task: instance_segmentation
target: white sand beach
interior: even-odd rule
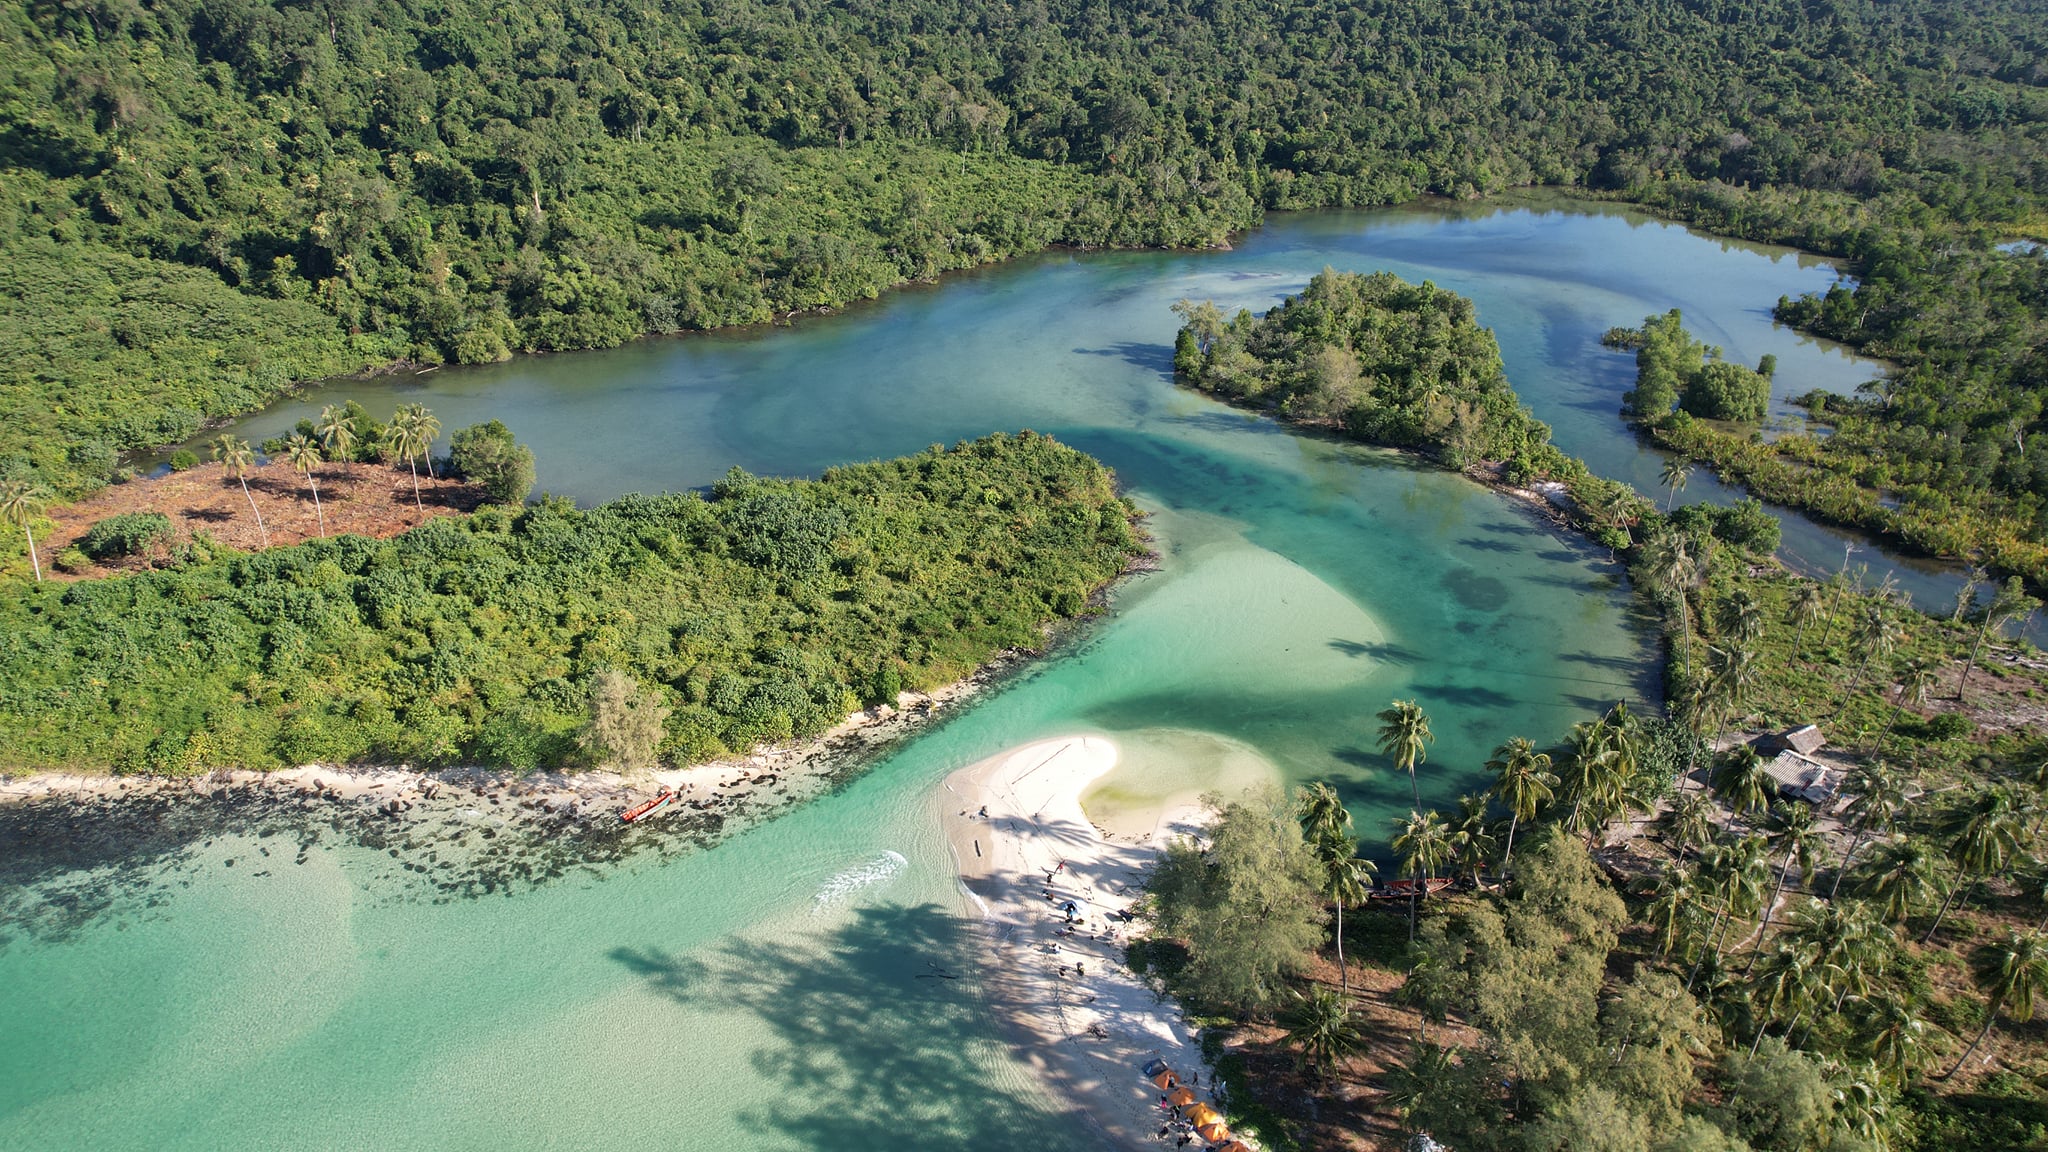
[[[1039,742],[1005,752],[948,776],[939,795],[941,818],[967,891],[987,936],[983,986],[997,1015],[1010,1025],[1016,1055],[1037,1071],[1054,1096],[1080,1108],[1094,1120],[1111,1148],[1172,1147],[1157,1138],[1165,1116],[1142,1070],[1151,1059],[1163,1059],[1185,1077],[1199,1077],[1197,1091],[1208,1101],[1214,1080],[1177,1005],[1162,999],[1122,964],[1125,940],[1134,927],[1116,917],[1140,897],[1139,876],[1169,837],[1192,830],[1200,809],[1183,808],[1161,813],[1148,834],[1106,838],[1085,816],[1079,798],[1086,787],[1118,764],[1118,746],[1102,737],[1080,736]],[[1064,907],[1071,900],[1079,921],[1070,935]]]

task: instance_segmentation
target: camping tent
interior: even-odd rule
[[[1171,1091],[1180,1086],[1179,1079],[1171,1068],[1163,1068],[1151,1078],[1154,1085],[1164,1091]]]
[[[1220,1121],[1215,1123],[1197,1126],[1196,1132],[1202,1139],[1212,1144],[1220,1144],[1229,1139],[1230,1135],[1229,1129]]]
[[[1186,1109],[1183,1114],[1185,1119],[1198,1129],[1213,1124],[1221,1124],[1224,1118],[1212,1107],[1204,1103],[1196,1103]]]
[[[1197,1098],[1194,1092],[1185,1086],[1181,1086],[1170,1094],[1167,1100],[1168,1104],[1174,1107],[1182,1107],[1195,1102]]]

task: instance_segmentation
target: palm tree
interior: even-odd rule
[[[1283,1020],[1287,1042],[1298,1050],[1302,1065],[1326,1080],[1337,1063],[1363,1047],[1365,1038],[1346,999],[1324,987],[1317,987],[1305,995],[1296,992],[1294,1005]]]
[[[1940,859],[1926,845],[1915,839],[1903,837],[1882,842],[1858,869],[1854,889],[1858,894],[1876,900],[1884,918],[1891,923],[1902,923],[1916,910],[1933,900],[1939,888]]]
[[[1680,860],[1689,853],[1696,855],[1714,840],[1715,826],[1712,819],[1712,802],[1705,793],[1689,790],[1680,794],[1658,820],[1667,837],[1678,846]]]
[[[408,408],[401,408],[394,416],[388,428],[388,440],[392,449],[403,457],[411,470],[412,481],[415,493],[416,507],[423,517],[424,511],[417,479],[416,457],[425,448]]]
[[[1803,581],[1792,602],[1791,616],[1795,626],[1795,642],[1791,657],[1795,663],[1801,658],[1804,629],[1822,617],[1827,605],[1827,599],[1821,585],[1813,581]]]
[[[1761,680],[1761,673],[1756,660],[1754,647],[1736,638],[1727,646],[1710,646],[1707,659],[1708,675],[1700,703],[1702,727],[1721,727],[1706,723],[1718,716],[1723,723],[1732,721]]]
[[[330,405],[323,408],[315,428],[315,433],[331,458],[343,462],[346,469],[351,471],[357,431],[354,419],[340,406]]]
[[[24,531],[37,583],[43,582],[31,523],[40,514],[47,500],[47,492],[42,488],[23,481],[10,481],[0,485],[0,518]]]
[[[430,478],[437,478],[434,472],[431,449],[441,430],[441,424],[428,408],[421,404],[414,403],[403,407],[401,411],[407,423],[414,433],[415,449],[425,459],[429,469]]]
[[[1427,717],[1415,701],[1397,701],[1377,714],[1380,725],[1378,732],[1380,752],[1394,760],[1397,769],[1405,771],[1411,776],[1411,788],[1415,805],[1419,809],[1419,785],[1416,779],[1416,766],[1427,759],[1427,745],[1435,740]]]
[[[1660,474],[1660,480],[1667,488],[1666,513],[1670,512],[1676,492],[1686,489],[1692,470],[1688,462],[1681,457],[1673,456],[1666,459]]]
[[[1949,821],[1953,834],[1947,848],[1949,857],[1958,869],[1957,877],[1922,943],[1930,942],[1959,895],[1976,880],[2004,869],[2019,851],[2024,837],[2013,794],[2002,786],[1980,789],[1965,807]]]
[[[1410,897],[1410,943],[1414,940],[1418,899],[1425,880],[1434,878],[1436,873],[1451,856],[1452,846],[1449,831],[1438,812],[1411,811],[1410,817],[1399,823],[1399,831],[1392,842],[1392,849],[1401,856],[1404,868],[1415,882]]]
[[[1342,992],[1348,999],[1348,969],[1344,953],[1344,909],[1364,903],[1375,876],[1377,865],[1372,861],[1355,855],[1355,841],[1343,836],[1332,842],[1327,841],[1318,847],[1325,867],[1325,882],[1321,891],[1324,898],[1330,900],[1335,910],[1335,944]]]
[[[1752,986],[1752,1002],[1756,1010],[1757,1031],[1749,1053],[1754,1056],[1770,1023],[1782,1013],[1789,1013],[1785,1030],[1788,1035],[1793,1031],[1799,1018],[1817,999],[1817,977],[1812,959],[1802,950],[1789,944],[1781,944],[1767,959]]]
[[[1711,787],[1714,795],[1729,807],[1736,818],[1741,819],[1751,813],[1766,811],[1776,790],[1776,781],[1768,773],[1766,765],[1753,746],[1744,743],[1730,750],[1714,774]]]
[[[1717,631],[1734,642],[1733,646],[1752,647],[1762,638],[1767,626],[1766,614],[1760,601],[1747,589],[1739,589],[1719,605],[1716,615]]]
[[[1531,742],[1523,737],[1514,737],[1498,747],[1485,766],[1495,777],[1494,794],[1509,808],[1511,816],[1501,874],[1506,875],[1511,860],[1514,838],[1520,822],[1534,819],[1538,809],[1553,800],[1560,778],[1551,770],[1552,760],[1548,754],[1537,751]]]
[[[1462,1104],[1454,1086],[1458,1069],[1450,1050],[1418,1039],[1412,1042],[1410,1054],[1406,1061],[1394,1064],[1387,1069],[1385,1098],[1388,1104],[1402,1119],[1405,1126],[1413,1128],[1418,1117],[1426,1116],[1439,1104]]]
[[[1889,832],[1896,814],[1904,806],[1906,785],[1883,761],[1858,767],[1849,784],[1854,796],[1847,809],[1853,820],[1854,836],[1831,886],[1829,900],[1833,899],[1839,890],[1843,876],[1847,874],[1861,845],[1871,833],[1884,834]]]
[[[1497,844],[1497,839],[1488,819],[1490,795],[1486,793],[1471,793],[1459,798],[1459,814],[1450,828],[1454,852],[1461,869],[1469,875],[1475,888],[1479,887],[1483,870]]]
[[[1759,944],[1768,930],[1772,914],[1795,862],[1799,865],[1803,884],[1810,886],[1826,851],[1825,840],[1810,807],[1804,804],[1779,803],[1772,807],[1766,835],[1770,846],[1786,851],[1770,899],[1764,902],[1758,924]],[[1754,953],[1750,965],[1756,963]]]
[[[212,447],[212,453],[215,459],[223,464],[226,473],[239,481],[258,524],[263,547],[267,549],[269,545],[267,530],[246,481],[246,472],[255,465],[256,457],[246,440],[231,435],[223,434],[217,438]]]
[[[1685,537],[1675,530],[1661,535],[1646,551],[1646,571],[1660,591],[1676,600],[1681,611],[1681,655],[1688,676],[1690,667],[1691,636],[1689,590],[1700,577],[1700,566],[1692,554]]]
[[[1315,781],[1301,791],[1298,797],[1298,818],[1305,840],[1312,844],[1348,835],[1352,824],[1351,815],[1334,789],[1327,782]]]
[[[2048,942],[2037,932],[2024,935],[2014,929],[1978,967],[1978,978],[1986,987],[1990,998],[1984,1027],[1942,1079],[1947,1080],[1964,1066],[1994,1026],[2001,1008],[2018,1024],[2032,1019],[2037,999],[2048,998]]]
[[[1938,677],[1938,665],[1934,661],[1923,658],[1912,658],[1900,670],[1898,687],[1894,699],[1894,710],[1880,736],[1879,747],[1887,740],[1897,721],[1904,714],[1906,702],[1911,701],[1915,707],[1924,706]]]
[[[1929,1055],[1925,1047],[1926,1027],[1914,1002],[1902,996],[1889,995],[1861,1000],[1854,1018],[1857,1047],[1896,1079],[1903,1080],[1924,1063]]]
[[[287,442],[286,456],[291,466],[306,477],[312,492],[322,538],[327,535],[324,520],[324,511],[320,502],[316,479],[312,470],[323,461],[320,451],[313,440],[301,434],[294,433]]]
[[[1702,856],[1700,875],[1713,893],[1717,903],[1715,917],[1707,941],[1688,978],[1688,992],[1699,973],[1701,960],[1710,955],[1719,956],[1723,926],[1732,922],[1735,917],[1749,914],[1761,899],[1769,870],[1762,836],[1750,835],[1730,843],[1713,845]]]
[[[1983,646],[1993,632],[2001,630],[2005,623],[2032,610],[2039,603],[2025,592],[2024,583],[2015,575],[1998,588],[1984,613],[1978,634],[1973,644],[1965,667],[1959,679],[1955,699],[1962,700],[1968,677],[1974,669]]]
[[[1873,600],[1865,606],[1851,640],[1863,650],[1863,657],[1845,693],[1844,704],[1859,686],[1872,659],[1881,656],[1889,656],[1902,636],[1902,627],[1885,609],[1885,603],[1880,600]]]
[[[1693,925],[1702,895],[1696,871],[1682,862],[1667,863],[1647,884],[1638,887],[1639,894],[1648,898],[1644,919],[1657,930],[1660,954],[1668,956],[1675,947],[1680,935]]]

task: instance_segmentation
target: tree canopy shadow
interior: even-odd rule
[[[1158,371],[1170,375],[1173,370],[1173,347],[1165,344],[1126,341],[1113,344],[1103,348],[1073,348],[1075,354],[1115,358],[1138,367]]]
[[[1456,541],[1460,546],[1474,550],[1506,554],[1518,554],[1523,551],[1522,546],[1512,541],[1488,539],[1484,537],[1465,537]]]
[[[1419,662],[1420,654],[1401,645],[1385,641],[1373,642],[1355,641],[1341,638],[1329,641],[1329,646],[1340,653],[1359,658],[1370,658],[1389,663],[1409,665]]]
[[[678,957],[656,947],[617,946],[609,955],[663,996],[685,1007],[737,1008],[758,1019],[774,1038],[748,1056],[755,1069],[781,1086],[772,1098],[755,1103],[740,1119],[745,1126],[814,1148],[853,1151],[921,1147],[1033,1152],[1101,1147],[1079,1109],[1062,1110],[1029,1091],[993,1083],[966,1051],[984,1029],[982,1001],[968,973],[970,936],[956,916],[934,904],[860,906],[842,923],[810,936],[781,940],[733,937],[700,958]]]

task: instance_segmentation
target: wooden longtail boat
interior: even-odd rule
[[[1451,878],[1439,877],[1430,879],[1419,886],[1415,880],[1395,880],[1379,885],[1368,893],[1372,898],[1405,899],[1412,895],[1434,895],[1452,886],[1454,882]]]
[[[659,813],[677,800],[678,794],[671,789],[664,788],[655,798],[621,812],[622,822],[632,823]]]

